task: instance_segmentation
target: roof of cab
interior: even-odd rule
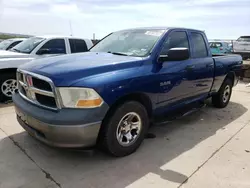
[[[83,39],[87,40],[87,39],[80,37],[70,36],[56,35],[44,35],[40,36],[34,36],[37,37],[49,39],[56,38],[66,38],[79,39]]]
[[[134,30],[138,30],[143,29],[147,30],[145,29],[152,30],[164,30],[179,29],[188,30],[200,32],[204,32],[205,31],[189,28],[175,27],[167,27],[162,26],[158,27],[143,27],[133,28],[121,30],[119,31]]]
[[[19,41],[26,40],[26,38],[8,38],[10,39],[5,39],[8,40],[15,41]]]

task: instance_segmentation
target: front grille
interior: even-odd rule
[[[22,70],[18,70],[17,73],[18,86],[20,95],[31,102],[46,108],[54,109],[58,109],[59,105],[57,104],[56,97],[53,86],[52,81],[47,78],[33,73],[21,71]]]
[[[51,91],[52,93],[52,90],[51,85],[47,82],[43,80],[33,77],[32,79],[33,81],[33,86],[42,90]]]
[[[55,108],[56,106],[56,102],[54,97],[47,96],[39,94],[36,93],[35,96],[36,94],[36,98],[39,103],[50,107]]]

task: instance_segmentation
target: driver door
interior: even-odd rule
[[[191,82],[187,76],[187,69],[192,66],[192,59],[188,58],[190,59],[178,61],[167,61],[162,63],[160,69],[158,73],[159,81],[159,85],[160,89],[158,97],[158,108],[164,108],[167,106],[171,106],[178,102],[178,103],[186,99],[191,96],[194,89]],[[190,46],[187,33],[185,30],[173,30],[168,36],[165,41],[161,51],[160,55],[167,55],[170,48],[186,48],[190,49]]]

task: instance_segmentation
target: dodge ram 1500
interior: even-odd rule
[[[13,99],[17,115],[17,119],[23,128],[37,139],[51,146],[64,147],[87,147],[97,145],[115,156],[123,156],[128,155],[135,151],[143,141],[148,129],[150,120],[156,116],[169,113],[175,109],[182,108],[190,103],[203,101],[210,96],[215,107],[222,108],[226,107],[229,102],[233,86],[237,84],[242,64],[242,58],[238,55],[220,55],[212,57],[205,32],[192,29],[162,27],[164,28],[141,28],[124,30],[112,33],[107,36],[91,49],[90,52],[39,59],[21,66],[17,72],[19,92],[13,95]]]

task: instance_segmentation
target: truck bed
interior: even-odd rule
[[[239,76],[241,74],[242,66],[243,61],[240,55],[228,54],[214,54],[213,57],[215,67],[214,72],[214,81],[212,89],[212,91],[217,92],[222,84],[225,78],[225,75],[227,75],[227,73],[232,71],[233,72],[235,73],[235,76]],[[238,80],[234,80],[234,85],[236,84]]]

